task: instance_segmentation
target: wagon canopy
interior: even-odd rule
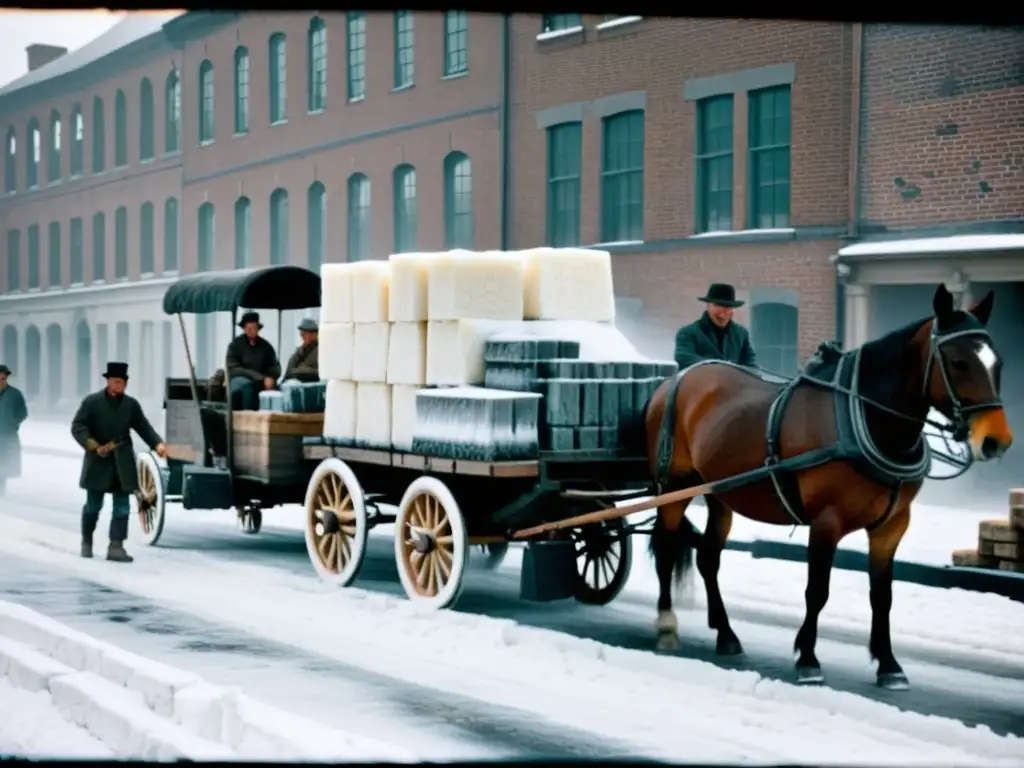
[[[227,271],[198,273],[181,278],[168,288],[163,299],[163,309],[166,314],[204,314],[218,312],[232,312],[241,307],[248,309],[292,310],[319,307],[321,303],[321,277],[307,268],[289,265],[281,265]]]

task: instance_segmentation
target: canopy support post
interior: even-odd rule
[[[233,452],[234,421],[233,416],[233,398],[231,393],[230,380],[225,358],[225,387],[227,411],[227,435],[226,456],[229,472],[233,475],[234,471]],[[233,335],[236,324],[238,308],[236,305],[232,310],[231,317],[231,332]]]
[[[200,425],[204,440],[204,448],[203,466],[206,466],[205,443],[205,430],[202,426],[202,419],[200,411],[201,403],[198,392],[198,388],[195,368],[182,313],[178,313],[177,315],[189,370],[189,381],[192,397],[197,409],[197,414],[200,419]]]

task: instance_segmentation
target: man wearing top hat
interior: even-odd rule
[[[228,346],[226,357],[226,373],[232,400],[237,396],[241,399],[240,407],[244,410],[258,410],[260,391],[274,389],[281,374],[281,366],[273,346],[258,334],[263,327],[257,312],[245,312],[238,325],[244,331],[233,339]]]
[[[105,494],[111,494],[113,510],[110,524],[107,560],[129,563],[134,560],[123,548],[127,537],[130,511],[130,495],[138,490],[138,474],[130,432],[134,430],[162,459],[166,457],[166,445],[146,417],[138,401],[125,393],[128,380],[128,364],[121,362],[108,362],[104,376],[107,383],[105,389],[85,396],[72,421],[70,434],[86,450],[79,484],[87,495],[81,518],[81,557],[93,557],[93,536],[103,504]]]
[[[288,361],[283,378],[287,380],[292,379],[305,383],[313,383],[319,381],[318,360],[318,326],[315,320],[308,318],[302,320],[298,328],[300,335],[301,343]]]
[[[8,380],[13,372],[4,364],[0,363],[0,497],[5,496],[7,480],[20,477],[21,471],[21,447],[18,432],[21,424],[27,419],[28,413],[24,398],[20,390],[9,384]]]
[[[732,285],[721,283],[711,283],[707,294],[698,300],[706,304],[706,310],[698,320],[679,329],[675,338],[675,359],[681,370],[703,360],[719,360],[756,368],[756,356],[750,342],[748,331],[733,319],[734,311],[745,303],[736,299],[735,289]]]

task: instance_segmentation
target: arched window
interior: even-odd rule
[[[318,273],[323,262],[326,242],[326,191],[324,185],[319,182],[315,182],[308,187],[307,200],[307,237],[307,244],[309,268]]]
[[[119,206],[115,211],[115,279],[126,279],[128,275],[128,214],[126,206]]]
[[[271,124],[285,120],[287,113],[287,59],[286,36],[281,33],[274,33],[269,39],[269,104],[270,112],[269,119]]]
[[[96,212],[92,218],[92,253],[93,269],[92,282],[98,282],[105,281],[105,247],[106,243],[105,214],[102,212]]]
[[[370,235],[371,191],[369,179],[363,173],[355,173],[350,176],[347,183],[348,199],[348,261],[356,261],[365,259],[370,256]]]
[[[152,275],[155,271],[155,215],[153,203],[147,201],[141,205],[139,227],[140,235],[140,275]]]
[[[16,130],[13,126],[9,126],[4,143],[4,189],[5,193],[14,193],[17,189],[17,171],[16,167],[17,157],[17,147]]]
[[[140,160],[148,160],[154,158],[155,150],[154,99],[152,86],[149,78],[143,78],[140,85]]]
[[[72,110],[70,128],[71,133],[70,156],[70,166],[69,171],[72,178],[78,177],[83,174],[84,160],[84,121],[80,105],[75,104]]]
[[[799,315],[795,292],[785,289],[755,289],[752,294],[750,335],[758,366],[771,372],[786,376],[795,376],[799,370],[798,350],[799,340],[798,325]],[[763,300],[758,300],[758,292],[768,293]]]
[[[393,214],[394,226],[394,248],[396,253],[415,251],[417,244],[417,229],[418,217],[416,171],[411,165],[403,164],[395,168],[393,174],[393,184],[394,206]]]
[[[213,65],[209,60],[205,60],[200,64],[198,76],[199,103],[198,138],[200,143],[210,142],[214,140],[215,132],[215,112],[214,70]]]
[[[120,89],[116,92],[115,101],[115,168],[126,166],[128,163],[127,134],[127,111],[126,98],[124,92]]]
[[[472,172],[470,159],[462,152],[455,151],[448,154],[444,161],[444,179],[445,197],[444,202],[446,247],[472,249],[474,242],[474,231],[472,189]]]
[[[327,97],[327,40],[325,23],[321,17],[316,16],[310,21],[307,35],[308,49],[307,75],[308,79],[308,108],[311,112],[325,109]]]
[[[176,70],[172,70],[168,75],[165,82],[165,153],[179,152],[180,146],[181,114],[181,97],[180,82]]]
[[[173,197],[165,199],[164,208],[164,265],[163,269],[165,273],[179,271],[179,211],[178,200]]]
[[[48,165],[48,172],[47,176],[48,182],[57,182],[61,177],[61,154],[62,124],[60,113],[55,109],[51,111],[50,120],[50,135]]]
[[[274,265],[285,264],[289,263],[289,200],[288,193],[285,189],[279,188],[273,191],[270,198],[270,263]]]
[[[247,134],[249,123],[249,56],[247,48],[243,46],[237,46],[234,53],[234,90],[235,112],[235,126],[234,130],[236,134]]]
[[[348,101],[355,101],[364,98],[365,94],[366,72],[366,14],[362,11],[350,11],[347,15],[348,61]]]
[[[38,166],[40,161],[41,143],[41,138],[39,124],[37,119],[33,117],[29,120],[27,133],[28,137],[28,151],[26,157],[27,181],[27,186],[31,189],[38,187]]]
[[[103,100],[97,95],[93,101],[92,125],[92,173],[99,173],[105,171],[105,128],[104,105]]]
[[[249,198],[244,196],[237,199],[234,206],[235,268],[239,269],[251,266],[251,204]]]
[[[197,249],[197,272],[211,271],[214,267],[215,210],[212,203],[206,201],[198,208],[198,225],[197,232],[198,236]]]

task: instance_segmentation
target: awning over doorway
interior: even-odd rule
[[[984,252],[1018,250],[1024,249],[1024,233],[1001,234],[958,235],[950,236],[856,243],[842,248],[831,259],[836,263],[866,261],[895,256],[899,257],[918,258],[937,257],[974,252]]]

